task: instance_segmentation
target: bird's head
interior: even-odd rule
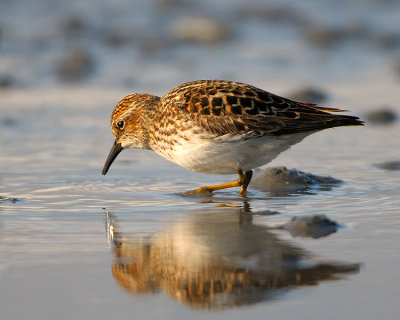
[[[160,98],[155,96],[144,94],[131,94],[122,99],[115,107],[111,116],[111,129],[115,139],[114,143],[103,168],[102,173],[104,176],[115,159],[122,150],[128,148],[135,148],[148,149],[148,141],[143,120],[143,115],[145,111],[151,109],[151,106],[157,105]]]

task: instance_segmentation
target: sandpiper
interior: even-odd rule
[[[105,175],[114,160],[123,149],[130,148],[148,149],[154,151],[163,157],[193,171],[204,173],[229,174],[238,173],[239,179],[228,183],[203,187],[185,193],[191,194],[241,186],[240,194],[245,194],[253,174],[252,170],[269,162],[282,152],[299,142],[312,133],[331,127],[364,124],[357,116],[329,114],[345,110],[320,107],[314,104],[296,101],[281,97],[247,84],[237,82],[218,80],[200,80],[183,84],[173,89],[162,98],[147,94],[131,94],[122,99],[116,106],[111,117],[111,127],[115,140],[101,173]]]

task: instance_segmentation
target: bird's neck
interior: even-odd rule
[[[142,138],[143,142],[142,149],[153,150],[152,145],[153,145],[154,137],[159,131],[159,124],[163,122],[159,120],[161,119],[163,115],[161,111],[160,104],[160,97],[154,97],[153,103],[146,105],[146,108],[143,108],[142,112],[141,123],[141,130],[143,135]]]

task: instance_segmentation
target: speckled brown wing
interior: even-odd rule
[[[181,85],[173,89],[161,99],[161,103],[167,108],[171,108],[177,112],[182,112],[190,114],[192,118],[211,133],[219,135],[230,134],[278,135],[309,131],[314,131],[336,126],[347,125],[359,125],[363,123],[356,117],[331,114],[325,111],[338,112],[343,110],[319,107],[313,104],[298,102],[275,95],[263,90],[246,84],[236,82],[215,80],[199,80]]]

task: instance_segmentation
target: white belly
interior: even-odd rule
[[[237,173],[238,168],[244,171],[253,169],[268,163],[281,153],[302,140],[312,132],[294,134],[279,136],[266,136],[247,139],[234,138],[228,135],[215,138],[210,140],[192,136],[190,141],[183,140],[179,140],[172,149],[165,149],[157,152],[163,157],[184,167],[197,172],[206,173],[229,174]]]

